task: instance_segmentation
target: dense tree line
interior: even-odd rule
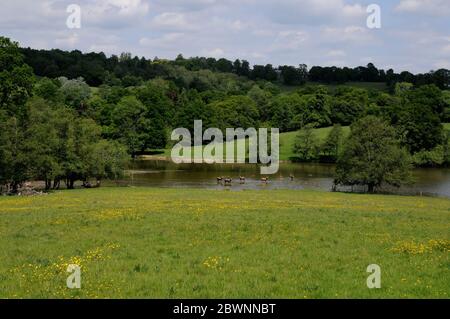
[[[384,82],[392,89],[397,82],[408,82],[418,86],[429,84],[434,84],[441,89],[450,88],[450,71],[446,69],[441,69],[423,74],[413,74],[407,71],[396,73],[391,69],[387,70],[377,69],[371,62],[366,66],[361,66],[353,68],[345,67],[327,67],[313,66],[308,72],[307,65],[291,66],[286,65],[275,67],[271,64],[250,66],[249,61],[237,59],[233,62],[224,58],[219,59],[202,57],[185,58],[180,54],[174,61],[134,57],[129,53],[123,53],[119,56],[115,55],[108,57],[103,53],[83,53],[77,50],[69,52],[58,50],[36,50],[29,48],[24,48],[20,50],[25,55],[25,62],[32,67],[36,75],[51,78],[62,77],[74,78],[83,77],[89,85],[96,86],[121,82],[125,86],[131,86],[158,77],[171,78],[174,67],[182,67],[189,71],[209,70],[214,72],[231,73],[253,80],[262,80],[281,83],[287,85],[301,85],[307,81],[326,83],[366,82]]]

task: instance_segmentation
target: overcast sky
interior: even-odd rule
[[[383,68],[393,68],[397,71],[425,72],[443,67],[450,69],[450,0],[233,0],[28,0],[2,0],[0,8],[0,35],[7,36],[25,46],[40,48],[78,49],[84,51],[102,51],[108,54],[119,54],[125,51],[135,55],[148,57],[173,58],[180,52],[185,56],[206,56],[247,59],[251,64],[300,64],[330,66],[359,66],[372,62]],[[69,15],[66,11],[68,4],[78,4],[82,9],[81,29],[70,29],[65,25]],[[373,2],[381,7],[381,29],[369,29],[366,24],[368,14],[365,9]]]

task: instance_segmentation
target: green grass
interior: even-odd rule
[[[295,142],[295,138],[299,131],[294,131],[292,132],[280,133],[280,160],[284,161],[288,161],[295,156],[293,149]],[[315,129],[314,131],[317,138],[322,144],[325,140],[332,128],[333,127],[323,128]],[[171,157],[171,148],[163,150],[158,150],[161,154],[161,156]],[[347,136],[350,132],[350,127],[343,127],[343,133]],[[444,129],[450,131],[450,123],[444,123]],[[195,148],[194,147],[192,151],[193,153]],[[224,154],[225,152],[225,148],[224,146]]]
[[[289,160],[295,156],[293,149],[298,131],[294,131],[296,132],[292,132],[284,133],[280,134],[280,160]],[[332,129],[332,126],[327,128],[323,128],[315,129],[314,133],[320,143],[324,142],[326,138]],[[343,127],[343,134],[347,136],[350,132],[350,127]]]
[[[292,132],[280,133],[280,160],[284,161],[288,161],[295,156],[293,149],[295,142],[295,138],[299,131],[294,131]],[[314,133],[320,143],[324,142],[331,130],[333,128],[331,127],[324,128],[314,129]],[[161,156],[170,157],[172,149],[168,148],[164,150],[155,150],[161,154],[155,156]],[[350,127],[342,127],[344,135],[348,135],[350,131]],[[194,154],[194,152],[197,147],[193,147],[191,152]],[[224,147],[224,157],[226,154],[226,144]],[[237,145],[235,145],[235,155],[236,153],[236,149]]]
[[[311,86],[320,85],[325,86],[330,92],[334,92],[338,87],[352,87],[365,89],[370,90],[374,90],[378,91],[387,92],[388,88],[385,83],[375,82],[348,82],[344,84],[320,84],[316,82],[308,82],[307,85],[313,85]],[[292,86],[280,85],[282,91],[287,92],[295,91],[295,90],[303,88],[305,86]]]
[[[450,283],[449,266],[450,232],[450,201],[446,199],[414,197],[357,195],[308,191],[244,191],[240,192],[182,189],[123,188],[103,188],[88,190],[61,191],[43,197],[0,197],[0,298],[101,298],[105,297],[192,298],[380,298],[391,297],[448,298]],[[66,266],[72,263],[82,265],[82,290],[66,289]],[[369,290],[366,286],[368,264],[381,265],[382,289]]]

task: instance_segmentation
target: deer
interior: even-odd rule
[[[261,178],[261,180],[262,182],[267,184],[269,180],[269,178],[268,177],[265,177]]]
[[[246,180],[247,179],[243,176],[240,176],[240,182],[241,184],[245,184]]]
[[[227,185],[231,185],[232,183],[232,179],[230,178],[224,178],[224,184]]]

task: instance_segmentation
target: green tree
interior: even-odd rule
[[[269,105],[268,116],[273,127],[279,128],[281,132],[285,132],[291,130],[293,127],[293,120],[295,112],[298,108],[300,101],[298,95],[294,93],[295,94],[282,94],[274,97]],[[298,126],[301,127],[301,125]]]
[[[6,115],[6,111],[0,109],[0,184],[5,185],[5,183],[12,192],[16,192],[22,183],[28,179],[27,168],[27,156],[24,150],[24,144],[25,134],[23,126],[17,117],[13,116],[11,117]]]
[[[358,119],[362,117],[367,110],[368,106],[368,95],[367,91],[363,89],[345,87],[343,88],[338,88],[335,93],[334,97],[331,104],[331,119],[334,123],[338,123],[344,125],[348,125],[352,123]]]
[[[326,88],[321,86],[312,88],[307,88],[299,90],[300,102],[299,107],[295,113],[298,122],[300,117],[303,124],[313,124],[319,127],[327,126],[331,123],[330,116],[331,112],[330,109],[331,99]]]
[[[57,80],[55,80],[47,78],[41,78],[36,84],[34,88],[34,94],[48,101],[56,102],[58,101],[62,101],[62,95],[60,91],[59,90],[61,83]]]
[[[129,156],[125,146],[115,141],[99,140],[99,141],[89,146],[89,151],[86,158],[87,165],[87,169],[85,173],[85,181],[91,177],[95,178],[99,186],[102,179],[115,179],[123,177],[124,169],[128,164]]]
[[[450,165],[450,130],[446,132],[446,142],[444,144],[444,160],[447,165]]]
[[[113,138],[118,140],[122,143],[127,146],[129,153],[133,155],[143,151],[147,148],[151,148],[149,135],[152,134],[150,127],[152,123],[146,116],[146,108],[135,96],[126,96],[128,97],[123,97],[111,113],[112,121],[111,134]]]
[[[0,110],[2,109],[6,111],[8,116],[17,116],[21,120],[26,117],[26,112],[25,103],[32,94],[34,80],[34,76],[31,68],[24,63],[23,57],[18,48],[18,43],[9,41],[11,40],[4,37],[0,37]]]
[[[247,94],[256,104],[260,115],[260,119],[263,121],[268,121],[269,119],[269,104],[272,97],[272,94],[268,91],[261,89],[258,85],[254,84]]]
[[[26,155],[23,148],[24,147],[25,131],[28,117],[26,103],[28,99],[32,94],[34,80],[34,76],[30,67],[25,64],[23,57],[20,53],[17,43],[13,42],[6,38],[0,36],[0,184],[8,184],[12,191],[17,191],[18,187],[28,178],[27,174]]]
[[[343,133],[341,125],[337,124],[338,125],[334,125],[332,129],[328,135],[321,149],[323,153],[331,159],[335,161],[337,160],[343,141]]]
[[[62,77],[58,79],[60,80],[61,86],[59,90],[65,104],[71,107],[76,110],[81,114],[87,111],[87,102],[91,95],[91,91],[90,87],[86,84],[82,78],[75,79],[69,80],[66,78]]]
[[[390,126],[381,119],[373,116],[368,116],[358,121],[351,126],[351,132],[349,137],[346,141],[342,152],[339,156],[337,164],[335,180],[335,185],[360,185],[367,186],[367,190],[372,193],[377,188],[385,184],[398,187],[411,181],[411,159],[407,151],[401,147],[394,128]]]
[[[55,177],[53,187],[58,189],[61,180],[65,181],[67,188],[73,189],[76,181],[81,181],[85,182],[92,178],[96,178],[98,182],[103,178],[115,178],[120,176],[125,168],[127,155],[125,151],[125,147],[116,142],[109,142],[101,138],[101,128],[91,119],[78,117],[73,110],[66,108],[60,107],[53,110],[50,121],[54,123],[56,134],[55,142],[51,143],[53,149],[51,153],[56,161],[59,174]],[[38,162],[33,165],[37,166]]]
[[[223,130],[227,128],[243,128],[258,127],[259,125],[258,119],[259,115],[258,109],[255,102],[247,96],[231,96],[222,101],[213,102],[210,106],[215,115],[213,121],[217,127]]]
[[[179,99],[176,117],[175,119],[176,127],[181,127],[189,129],[192,134],[194,130],[194,120],[203,120],[203,127],[210,127],[213,116],[212,111],[209,105],[206,105],[201,96],[196,90],[190,90],[182,93]]]
[[[443,134],[443,127],[440,120],[439,114],[433,109],[433,105],[427,104],[432,100],[423,99],[419,98],[420,94],[410,91],[402,101],[396,117],[398,120],[394,123],[401,134],[403,142],[408,148],[412,154],[425,150],[426,151],[431,150],[443,142],[442,138]]]
[[[442,121],[448,123],[450,122],[450,92],[449,90],[441,92],[443,93],[443,97],[446,104],[443,114]]]
[[[41,180],[45,181],[46,189],[52,188],[52,182],[64,173],[62,169],[62,164],[58,159],[58,152],[60,144],[55,117],[57,113],[52,109],[46,101],[40,98],[34,98],[28,103],[29,109],[29,121],[28,123],[24,150],[27,155],[27,162],[29,177],[37,180]]]
[[[319,145],[317,137],[314,131],[314,125],[308,124],[303,127],[296,136],[293,150],[298,159],[302,161],[309,161],[317,159],[319,154]]]

